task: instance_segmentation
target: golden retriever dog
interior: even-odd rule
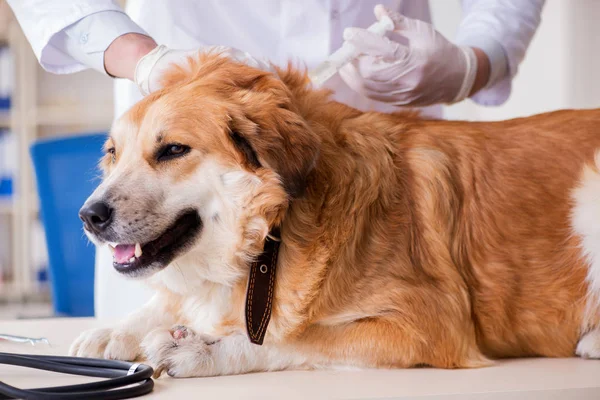
[[[491,365],[496,358],[534,356],[600,358],[600,157],[600,110],[561,111],[501,122],[468,122],[418,119],[415,115],[362,112],[331,100],[327,91],[313,89],[305,74],[290,68],[266,73],[213,54],[202,56],[184,68],[175,68],[165,76],[165,88],[144,98],[114,123],[102,162],[105,178],[80,211],[88,235],[97,246],[112,246],[115,269],[125,276],[143,280],[155,290],[155,297],[115,327],[84,332],[71,346],[72,355],[128,360],[146,359],[161,372],[177,377],[206,376],[302,368],[367,367],[395,368],[425,365],[442,368],[470,368]],[[246,330],[246,296],[251,265],[262,252],[269,233],[281,230],[270,322],[262,346],[251,342]]]

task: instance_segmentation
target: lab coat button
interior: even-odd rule
[[[88,35],[87,33],[80,35],[80,41],[83,45],[84,44],[88,42]]]
[[[340,15],[338,10],[332,10],[331,14],[330,16],[332,20],[336,20],[340,18],[339,17]]]

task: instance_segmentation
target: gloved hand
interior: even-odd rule
[[[161,45],[152,50],[138,61],[135,71],[134,80],[143,95],[146,95],[160,89],[160,80],[165,70],[175,64],[185,64],[189,56],[194,56],[201,52],[206,52],[210,51],[232,59],[232,60],[247,64],[247,65],[267,71],[275,72],[270,64],[255,58],[248,54],[240,50],[223,46],[214,46],[203,48],[199,50],[180,50],[170,49],[163,45]]]
[[[394,32],[409,40],[407,46],[387,37],[382,37],[361,28],[347,28],[344,32],[344,39],[355,47],[359,56],[352,62],[340,69],[340,76],[352,89],[371,99],[401,106],[421,106],[439,103],[450,103],[460,101],[468,97],[474,83],[477,71],[477,57],[471,48],[455,46],[429,24],[419,20],[411,19],[378,5],[375,9],[375,14],[378,20],[387,14],[394,23]]]

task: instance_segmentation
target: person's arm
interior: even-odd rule
[[[53,1],[47,0],[7,0],[32,47],[42,67],[52,73],[70,73],[89,68],[105,73],[104,53],[116,39],[129,34],[129,40],[120,39],[113,50],[118,50],[123,44],[123,49],[117,52],[120,56],[125,54],[125,48],[131,49],[131,37],[135,36],[145,46],[140,46],[139,53],[127,53],[127,57],[141,57],[147,48],[148,40],[147,34],[127,16],[115,1],[103,0]],[[131,71],[114,70],[113,76],[128,77],[134,73],[135,65]],[[124,61],[122,68],[128,63]]]
[[[472,99],[481,105],[500,105],[510,96],[512,78],[516,75],[519,65],[524,58],[528,47],[541,20],[541,13],[545,0],[462,0],[463,12],[463,19],[459,27],[456,40],[458,44],[479,49],[484,53],[489,63],[489,79],[482,87],[472,92]]]
[[[490,79],[491,73],[491,65],[490,60],[486,53],[482,49],[475,47],[471,47],[475,55],[477,62],[477,67],[475,79],[469,95],[472,96],[486,86]]]
[[[257,68],[272,71],[271,65],[240,50],[221,46],[213,47],[203,46],[199,49],[185,51],[172,49],[158,45],[144,30],[133,22],[113,0],[80,0],[76,1],[64,0],[8,0],[42,67],[52,73],[73,73],[90,67],[113,77],[124,78],[134,81],[144,95],[161,88],[161,74],[172,65],[184,63],[189,56],[197,55],[199,51],[212,51]]]

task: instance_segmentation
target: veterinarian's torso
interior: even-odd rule
[[[313,68],[343,44],[343,28],[354,26],[367,27],[375,21],[373,11],[375,4],[382,4],[407,16],[427,21],[431,20],[428,0],[254,0],[250,1],[218,0],[128,0],[127,13],[159,43],[177,49],[193,49],[205,45],[223,45],[237,48],[284,66],[290,61]],[[112,266],[112,256],[106,248],[98,249],[96,276],[96,316],[124,316],[148,300],[149,292],[144,290],[140,282],[128,281],[117,275]],[[359,109],[389,112],[396,111],[396,107],[370,100],[352,91],[337,75],[326,84],[334,91],[334,99]],[[115,103],[117,117],[142,98],[135,84],[125,80],[116,80]],[[423,113],[432,116],[441,116],[441,105],[423,109]]]

